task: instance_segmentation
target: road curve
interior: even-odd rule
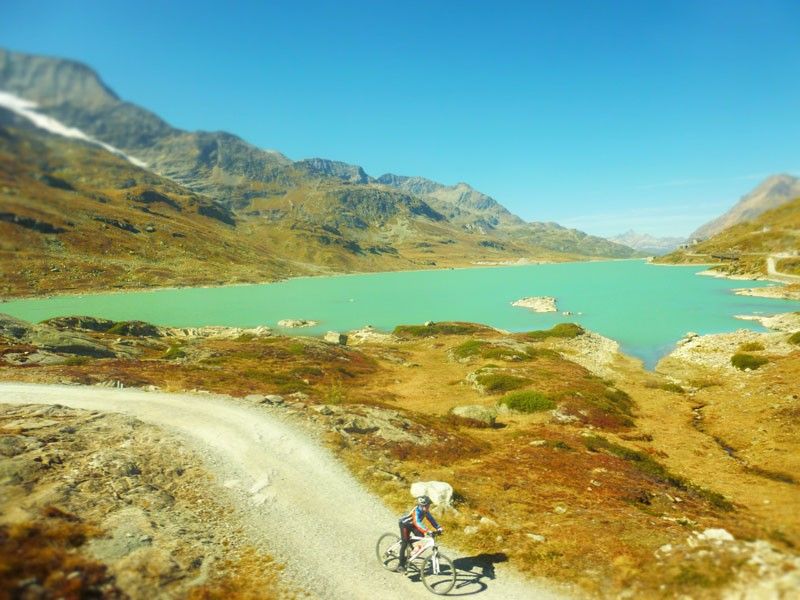
[[[256,408],[224,396],[156,393],[139,390],[68,386],[0,383],[0,404],[58,404],[75,408],[127,414],[169,431],[204,456],[205,466],[218,477],[221,488],[247,527],[248,536],[286,566],[284,572],[288,580],[318,599],[406,599],[433,597],[421,583],[381,569],[374,556],[374,543],[381,532],[395,529],[397,518],[373,495],[365,490],[314,437],[282,419],[277,409]],[[458,557],[459,579],[450,596],[469,596],[477,600],[552,599],[568,598],[562,592],[553,590],[540,582],[524,579],[502,564],[497,564],[493,579],[489,576],[492,569],[466,557]]]

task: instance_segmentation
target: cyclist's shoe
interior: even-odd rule
[[[407,573],[406,572],[406,566],[404,565],[400,565],[396,568],[395,572],[403,574]]]

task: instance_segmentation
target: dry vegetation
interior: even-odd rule
[[[581,332],[571,327],[509,336],[482,326],[456,323],[397,328],[398,342],[349,348],[301,338],[243,336],[239,340],[129,338],[142,349],[136,359],[87,359],[67,364],[33,367],[0,367],[0,377],[18,380],[93,383],[112,380],[129,385],[155,385],[166,390],[202,389],[233,394],[300,394],[306,404],[330,404],[358,414],[364,404],[397,410],[429,444],[388,440],[369,433],[329,434],[331,446],[370,488],[398,511],[407,509],[409,483],[418,480],[451,481],[456,491],[455,511],[442,515],[451,543],[465,551],[506,560],[525,572],[579,585],[583,590],[607,597],[621,591],[653,597],[686,593],[696,597],[715,597],[718,589],[745,574],[737,561],[666,557],[654,562],[654,552],[666,544],[683,549],[691,532],[721,526],[743,540],[766,539],[788,551],[800,544],[800,503],[793,474],[800,444],[796,434],[797,403],[778,399],[790,396],[792,373],[800,374],[800,355],[796,352],[740,376],[759,379],[723,381],[698,371],[672,373],[669,379],[643,372],[631,361],[618,359],[616,383],[599,377],[560,355]],[[450,411],[461,404],[494,407],[501,403],[524,410],[501,411],[494,425],[456,417]],[[772,454],[748,438],[749,422],[755,416],[766,440],[779,451]],[[759,389],[770,390],[770,399],[743,407],[736,398]],[[96,332],[98,341],[118,337]],[[0,353],[8,352],[14,344],[6,343]],[[776,407],[765,411],[765,401]]]

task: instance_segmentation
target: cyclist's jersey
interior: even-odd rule
[[[415,529],[421,534],[424,535],[428,532],[439,528],[438,524],[430,512],[421,506],[416,506],[410,513],[401,519],[402,524],[409,525]],[[433,526],[433,529],[428,529],[422,520],[427,519],[429,523]]]

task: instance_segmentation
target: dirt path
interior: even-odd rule
[[[285,577],[316,599],[432,598],[420,582],[380,570],[374,555],[374,543],[382,532],[395,529],[396,517],[368,492],[310,435],[279,416],[226,397],[145,392],[138,390],[22,384],[0,384],[0,402],[11,404],[60,404],[70,407],[127,414],[170,431],[205,457],[206,467],[215,473],[232,507],[247,525],[248,536],[286,566]],[[497,565],[494,580],[485,575],[493,569],[467,557],[458,557],[459,580],[451,595],[489,599],[553,599],[565,596],[538,583],[521,578],[505,565]],[[457,556],[452,550],[447,552],[452,558]]]
[[[788,258],[792,255],[786,253],[767,256],[767,271],[770,276],[781,278],[785,281],[792,282],[800,281],[800,276],[777,271],[777,260],[781,258]]]

